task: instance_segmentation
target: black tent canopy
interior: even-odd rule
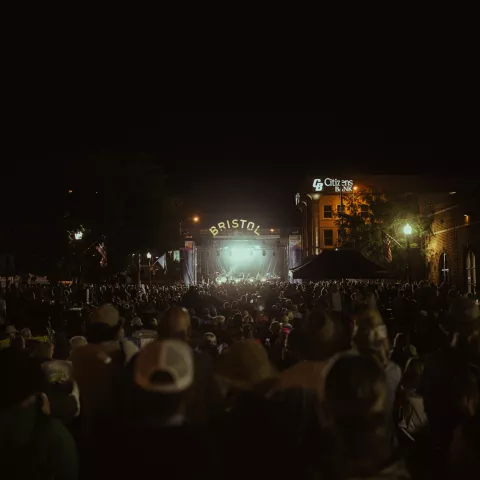
[[[315,281],[329,279],[354,278],[385,278],[389,276],[389,272],[384,268],[371,261],[361,253],[359,251],[346,249],[334,249],[330,250],[326,250],[307,261],[303,264],[291,270],[294,279],[302,279]]]

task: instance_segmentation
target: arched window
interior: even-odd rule
[[[440,257],[439,267],[439,271],[440,283],[444,282],[445,283],[450,283],[450,273],[448,256],[446,252],[443,252]]]
[[[468,293],[476,294],[476,260],[474,252],[470,249],[467,253],[465,265],[466,265],[467,285]]]

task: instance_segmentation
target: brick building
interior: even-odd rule
[[[351,174],[339,176],[312,176],[308,177],[295,197],[295,202],[301,213],[301,258],[305,259],[341,245],[339,236],[338,215],[342,207],[348,213],[345,203],[348,198],[357,195],[361,191],[376,193],[384,193],[392,199],[397,195],[412,194],[418,199],[420,214],[431,217],[433,234],[425,239],[429,254],[426,266],[421,257],[418,258],[417,273],[413,278],[418,279],[426,277],[436,283],[446,281],[454,284],[463,291],[475,293],[478,280],[476,265],[476,258],[480,258],[480,196],[477,177],[471,176],[467,178],[462,176],[372,175]],[[368,206],[360,206],[360,215],[368,216]]]
[[[480,191],[477,187],[469,191],[461,192],[449,192],[449,194],[425,196],[425,207],[431,211],[433,206],[433,213],[428,214],[432,217],[432,235],[427,238],[427,246],[429,253],[427,268],[427,275],[430,280],[436,282],[446,282],[455,284],[462,292],[477,293],[478,277],[476,259],[480,259]]]

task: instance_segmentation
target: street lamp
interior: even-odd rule
[[[81,240],[83,237],[83,232],[80,230],[78,230],[78,231],[74,233],[74,239],[77,240]]]
[[[194,223],[198,223],[200,221],[200,217],[198,216],[192,216],[194,217],[190,217],[184,220],[180,221],[180,237],[182,237],[183,227],[183,222],[186,221],[190,220],[194,222]]]
[[[411,281],[411,262],[410,247],[410,243],[409,239],[411,234],[412,234],[413,229],[408,223],[404,226],[403,231],[406,237],[407,243],[407,281],[410,285]]]
[[[152,273],[151,260],[152,256],[150,252],[148,252],[146,256],[147,256],[148,261],[149,275],[149,284],[151,287],[152,279]]]

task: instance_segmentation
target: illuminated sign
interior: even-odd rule
[[[237,229],[245,229],[252,232],[257,235],[261,234],[257,231],[261,228],[259,225],[255,225],[255,223],[247,220],[241,219],[233,219],[232,221],[228,220],[225,222],[219,222],[218,224],[211,227],[209,229],[213,236],[219,235],[218,233],[226,230]]]
[[[315,191],[320,192],[324,190],[324,187],[334,187],[335,192],[348,192],[352,191],[353,187],[353,180],[343,180],[328,178],[323,179],[323,183],[321,179],[315,179],[313,182],[313,187]]]

